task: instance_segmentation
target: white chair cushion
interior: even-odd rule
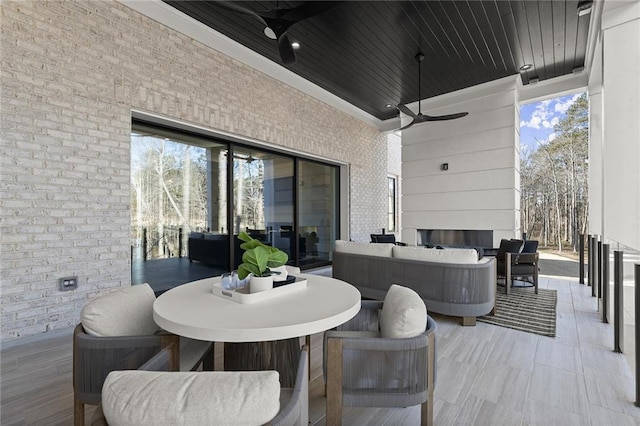
[[[148,284],[141,284],[128,287],[123,287],[89,301],[83,308],[79,317],[86,333],[97,336],[120,336],[151,335],[158,331],[158,327],[153,319],[153,304],[156,300],[154,292]]]
[[[381,337],[386,338],[408,338],[417,336],[425,332],[427,323],[427,310],[424,302],[414,290],[394,284],[392,284],[386,295],[380,315],[380,325]]]
[[[245,425],[260,425],[270,422],[280,411],[280,389],[279,376],[276,371],[234,372],[159,372],[131,370],[129,371],[112,371],[106,378],[102,392],[102,403],[105,417],[109,425],[226,425],[230,424]]]
[[[474,249],[460,249],[456,248],[438,249],[431,249],[422,247],[400,246],[393,246],[393,257],[401,259],[418,260],[442,263],[467,264],[478,264],[478,252]]]
[[[363,243],[340,240],[336,240],[335,245],[335,251],[343,253],[356,254],[383,257],[392,257],[392,252],[393,244],[373,243]]]

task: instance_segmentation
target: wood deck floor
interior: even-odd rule
[[[596,310],[596,299],[591,297],[591,289],[570,278],[565,280],[540,277],[540,287],[558,289],[557,338],[549,338],[482,323],[472,327],[462,327],[452,318],[434,315],[438,325],[438,344],[437,383],[435,391],[435,425],[640,425],[640,408],[634,406],[635,391],[633,375],[623,355],[612,352],[612,325],[601,323]],[[69,334],[1,350],[1,398],[0,425],[71,425],[73,412],[71,330]],[[345,409],[344,425],[419,425],[419,407],[394,409],[356,408]],[[325,425],[325,399],[323,395],[322,362],[322,335],[313,335],[312,340],[312,380],[310,388],[310,424]],[[91,416],[92,408],[87,408],[87,418]]]

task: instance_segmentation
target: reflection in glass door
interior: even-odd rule
[[[295,246],[293,225],[294,211],[294,162],[293,158],[251,149],[238,147],[233,150],[233,233],[238,247],[237,235],[243,230],[252,237],[260,240],[269,245],[275,246],[289,255],[290,263],[294,263]],[[241,261],[242,251],[240,249],[234,257],[234,269]]]
[[[334,243],[339,236],[338,221],[338,167],[300,159],[298,169],[298,231],[300,236],[299,249],[299,265],[307,267],[314,265],[319,266],[330,262],[330,254],[333,249]]]

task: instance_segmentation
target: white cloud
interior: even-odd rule
[[[535,129],[548,128],[553,126],[549,120],[553,113],[549,108],[551,100],[545,100],[537,104],[535,109],[532,113],[529,121],[523,120],[521,122],[521,127],[529,127]]]
[[[559,101],[556,103],[554,107],[554,111],[558,113],[565,114],[572,104],[576,102],[576,100],[582,95],[580,94],[576,94],[571,97],[566,99],[563,101]]]
[[[550,121],[546,120],[543,120],[542,123],[541,123],[544,128],[554,128],[559,122],[559,117],[555,116],[557,117],[553,117]]]

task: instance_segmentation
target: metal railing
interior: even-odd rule
[[[598,309],[601,314],[601,318],[604,323],[609,323],[609,319],[613,318],[613,352],[624,353],[624,251],[620,250],[613,250],[613,303],[611,303],[610,288],[610,244],[604,243],[601,236],[595,235],[588,235],[587,240],[588,258],[587,271],[588,284],[592,289],[592,296],[598,298]],[[635,360],[635,372],[636,392],[635,405],[640,407],[640,327],[637,323],[637,319],[640,318],[640,263],[634,263],[633,286],[635,307],[634,312],[634,334],[630,335],[635,338],[634,346]],[[584,236],[580,235],[580,252],[581,260],[580,283],[584,285],[584,242]]]

